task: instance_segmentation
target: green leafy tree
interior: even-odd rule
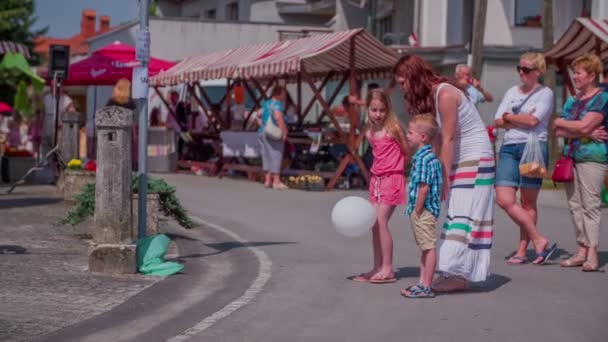
[[[157,8],[158,8],[157,4],[155,0],[151,0],[149,4],[148,10],[149,14],[149,16],[157,16]]]
[[[33,40],[37,37],[46,34],[48,27],[43,28],[35,31],[33,27],[37,19],[34,15],[34,0],[0,0],[0,40],[6,40],[25,45],[32,53],[34,45]],[[36,65],[40,60],[39,56],[32,54],[32,58],[31,62]]]

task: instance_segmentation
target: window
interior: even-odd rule
[[[204,18],[207,19],[216,19],[216,11],[215,9],[212,9],[204,11]]]
[[[233,2],[226,5],[226,20],[238,20],[238,4],[237,2]]]
[[[387,33],[391,33],[393,30],[393,16],[391,15],[383,18],[377,19],[376,20],[376,35],[380,40],[384,41],[384,38]]]
[[[542,6],[542,0],[515,0],[515,9],[514,24],[517,26],[524,26],[539,27],[541,26]]]

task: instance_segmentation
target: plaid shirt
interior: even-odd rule
[[[425,145],[414,154],[412,161],[412,167],[410,172],[408,206],[405,214],[410,215],[414,211],[420,183],[425,183],[429,185],[429,191],[424,203],[424,208],[436,217],[439,216],[441,201],[442,179],[442,171],[441,164],[433,152],[431,145]]]

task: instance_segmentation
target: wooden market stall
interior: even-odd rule
[[[359,96],[357,82],[362,80],[390,78],[390,72],[398,57],[396,52],[380,42],[364,29],[355,29],[347,31],[315,35],[305,38],[264,43],[196,56],[188,57],[172,68],[150,79],[150,83],[160,95],[159,87],[187,84],[190,95],[195,99],[210,122],[218,123],[212,127],[217,131],[226,130],[232,125],[230,115],[224,118],[215,111],[208,110],[220,103],[213,103],[199,83],[204,80],[227,79],[227,95],[235,87],[242,87],[256,103],[248,112],[253,113],[269,95],[269,91],[275,84],[296,84],[296,95],[288,94],[287,102],[295,105],[299,128],[316,101],[320,104],[332,124],[337,136],[334,142],[345,144],[347,151],[332,174],[326,188],[332,189],[350,162],[355,162],[366,180],[369,181],[369,172],[357,151],[364,138],[356,119],[358,109],[352,108],[350,113],[351,121],[348,131],[343,129],[329,106],[348,81],[350,95]],[[308,86],[314,95],[313,99],[307,103],[302,103],[302,85]],[[337,89],[326,99],[322,94],[329,81],[337,81]],[[227,109],[231,108],[231,96],[224,95],[221,101]],[[170,112],[172,107],[165,103]],[[243,124],[244,129],[250,117]]]
[[[608,62],[608,19],[594,19],[585,17],[581,17],[574,20],[570,27],[566,31],[552,47],[544,52],[547,62],[556,65],[560,73],[564,78],[564,89],[563,94],[565,103],[568,94],[574,95],[575,91],[569,71],[569,66],[572,61],[583,54],[590,53],[598,54],[604,63]]]

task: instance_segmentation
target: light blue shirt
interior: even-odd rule
[[[262,118],[261,116],[262,125],[258,129],[258,134],[263,134],[265,125],[269,118],[270,118],[275,125],[279,125],[278,124],[273,114],[275,110],[284,114],[285,112],[283,104],[279,101],[272,98],[265,101],[262,105]]]
[[[485,102],[485,96],[477,89],[473,86],[469,84],[467,87],[468,98],[472,101],[474,105]]]

